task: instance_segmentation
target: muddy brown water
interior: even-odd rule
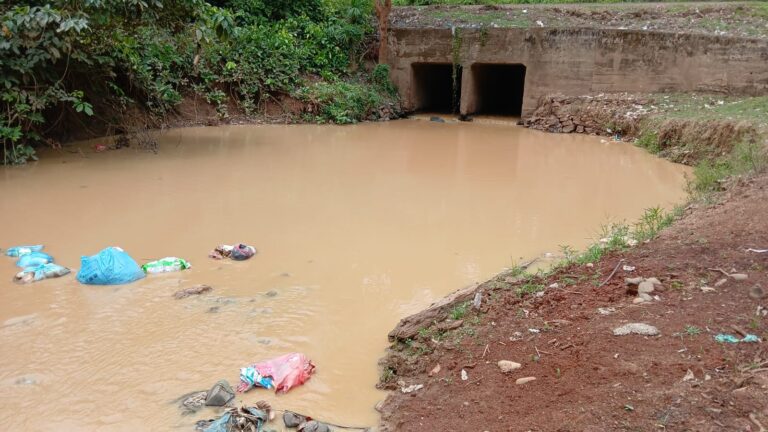
[[[96,153],[90,147],[99,140],[81,145],[83,153],[50,152],[32,166],[0,169],[0,246],[42,242],[59,263],[77,269],[80,255],[92,254],[109,245],[120,245],[140,263],[165,256],[180,256],[192,262],[192,270],[148,277],[136,283],[118,287],[82,286],[71,276],[24,286],[9,282],[16,269],[12,259],[0,256],[0,422],[5,430],[62,430],[83,431],[190,430],[194,420],[216,416],[213,409],[182,417],[172,400],[184,393],[205,388],[223,377],[235,385],[241,365],[293,351],[305,352],[317,364],[317,374],[305,385],[279,397],[263,389],[237,396],[239,401],[269,400],[276,408],[297,410],[334,423],[372,426],[379,420],[373,406],[386,395],[373,387],[378,379],[377,362],[387,345],[386,334],[401,317],[416,312],[452,291],[485,278],[525,258],[558,251],[558,244],[582,248],[595,238],[599,226],[610,220],[635,220],[647,206],[670,206],[684,199],[685,168],[654,157],[628,144],[588,136],[544,134],[501,122],[450,123],[404,120],[395,122],[349,126],[235,126],[171,130],[159,136],[159,154],[129,149]],[[247,262],[212,261],[206,254],[216,244],[243,241],[258,247],[259,255]],[[181,300],[171,298],[176,290],[196,284],[213,285],[213,293]]]

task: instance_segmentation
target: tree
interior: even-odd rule
[[[380,42],[378,56],[378,61],[380,64],[385,63],[387,59],[388,39],[388,21],[392,6],[392,0],[375,0],[376,13],[377,13],[380,38]]]

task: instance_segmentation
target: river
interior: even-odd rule
[[[176,129],[159,134],[158,154],[131,148],[97,153],[91,147],[105,140],[95,140],[59,151],[44,151],[40,163],[0,169],[0,247],[40,242],[59,264],[78,269],[80,255],[91,255],[108,246],[121,246],[141,264],[168,255],[191,260],[193,269],[148,277],[133,284],[115,287],[79,285],[73,275],[20,286],[10,282],[17,269],[12,259],[0,256],[0,422],[5,430],[134,431],[192,430],[193,421],[216,416],[214,409],[183,417],[172,400],[187,392],[206,389],[221,378],[236,386],[240,366],[289,352],[302,351],[316,363],[317,372],[308,383],[281,396],[257,388],[237,397],[238,403],[266,399],[279,409],[290,409],[339,424],[376,425],[378,418],[373,406],[387,395],[373,388],[378,379],[377,362],[387,346],[386,336],[401,317],[419,311],[440,297],[526,259],[558,251],[561,244],[581,249],[594,240],[601,225],[610,221],[635,220],[647,207],[683,202],[686,168],[654,157],[629,144],[595,137],[541,133],[503,122],[439,123],[415,119],[347,126],[232,126]],[[247,262],[213,261],[206,256],[217,243],[251,243],[260,253]],[[171,296],[176,290],[197,284],[213,285],[211,293],[178,301]]]

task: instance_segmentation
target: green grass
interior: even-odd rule
[[[694,174],[688,185],[689,192],[697,198],[705,198],[709,194],[722,190],[723,184],[728,177],[764,172],[768,167],[768,152],[762,143],[743,140],[736,144],[730,154],[722,158],[711,161],[705,160],[699,163],[694,169]]]
[[[509,16],[506,12],[498,11],[493,11],[480,13],[476,13],[458,9],[460,10],[434,10],[427,12],[430,17],[435,19],[442,20],[461,21],[475,23],[484,26],[496,25],[504,27],[516,27],[525,28],[530,27],[533,23],[528,17],[524,16],[515,17]]]
[[[696,326],[692,325],[687,325],[684,330],[685,332],[688,336],[693,337],[698,335],[702,333],[702,329]]]
[[[464,302],[457,305],[452,308],[449,315],[454,320],[458,320],[463,319],[467,312],[469,308],[470,302]]]

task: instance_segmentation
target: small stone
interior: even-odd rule
[[[734,273],[729,275],[731,278],[737,281],[741,281],[749,279],[747,274],[739,273]]]
[[[522,385],[536,380],[536,377],[523,377],[525,378],[521,378],[517,379],[515,383],[518,385]]]
[[[642,292],[638,294],[638,297],[643,299],[645,301],[652,301],[654,298],[650,295],[646,293],[642,293]]]
[[[592,263],[588,263],[587,262],[586,267],[591,268],[595,267],[594,266],[594,264]]]
[[[726,283],[727,282],[727,278],[723,278],[719,280],[714,284],[714,287],[719,287]]]
[[[609,315],[616,312],[616,309],[611,307],[606,308],[602,308],[602,307],[597,309],[599,314],[602,315]]]
[[[705,293],[710,292],[714,292],[717,290],[714,288],[706,286],[702,286],[701,288],[700,286],[700,290]]]
[[[197,285],[191,287],[180,290],[174,293],[173,297],[177,299],[182,299],[194,295],[199,295],[210,291],[213,289],[210,285],[201,284]]]
[[[767,296],[764,289],[759,285],[756,285],[749,289],[749,296],[754,299],[758,300],[763,298]]]
[[[693,372],[689,369],[688,369],[686,374],[683,378],[682,380],[683,382],[690,381],[695,379],[695,376]]]
[[[442,365],[438,364],[427,374],[431,377],[436,375],[440,372],[441,368],[441,366]]]
[[[650,336],[654,336],[659,334],[659,330],[655,327],[644,323],[629,323],[617,328],[613,330],[613,334],[617,336],[627,335],[632,334],[636,334]]]
[[[623,270],[627,272],[631,272],[635,270],[636,268],[635,266],[625,265],[622,268]]]
[[[425,386],[422,384],[416,384],[405,387],[401,387],[401,392],[405,394],[407,394],[421,389]]]
[[[625,278],[625,283],[628,285],[639,285],[642,281],[643,283],[643,278],[641,277],[636,277],[634,278]]]
[[[661,286],[662,284],[659,279],[655,278],[656,277],[652,277],[650,278],[646,278],[645,281],[648,282],[649,282],[655,286]]]
[[[383,413],[384,407],[384,401],[379,401],[374,407],[375,410],[380,413]]]
[[[468,379],[468,372],[467,374],[466,370],[462,369],[461,372],[461,380],[463,381],[467,381]]]
[[[654,284],[650,281],[649,280],[645,280],[638,285],[638,292],[642,294],[642,293],[646,293],[647,294],[653,292],[655,288],[654,289]]]
[[[497,363],[500,370],[504,373],[508,373],[518,369],[522,367],[522,365],[518,363],[511,361],[505,360],[501,360]]]
[[[265,296],[272,298],[277,296],[278,294],[279,293],[275,290],[271,290],[267,292],[266,291]]]
[[[641,297],[637,297],[633,299],[633,304],[637,304],[646,302],[646,300]]]
[[[559,284],[557,283],[553,283],[549,285],[549,288],[555,289],[559,288]]]

